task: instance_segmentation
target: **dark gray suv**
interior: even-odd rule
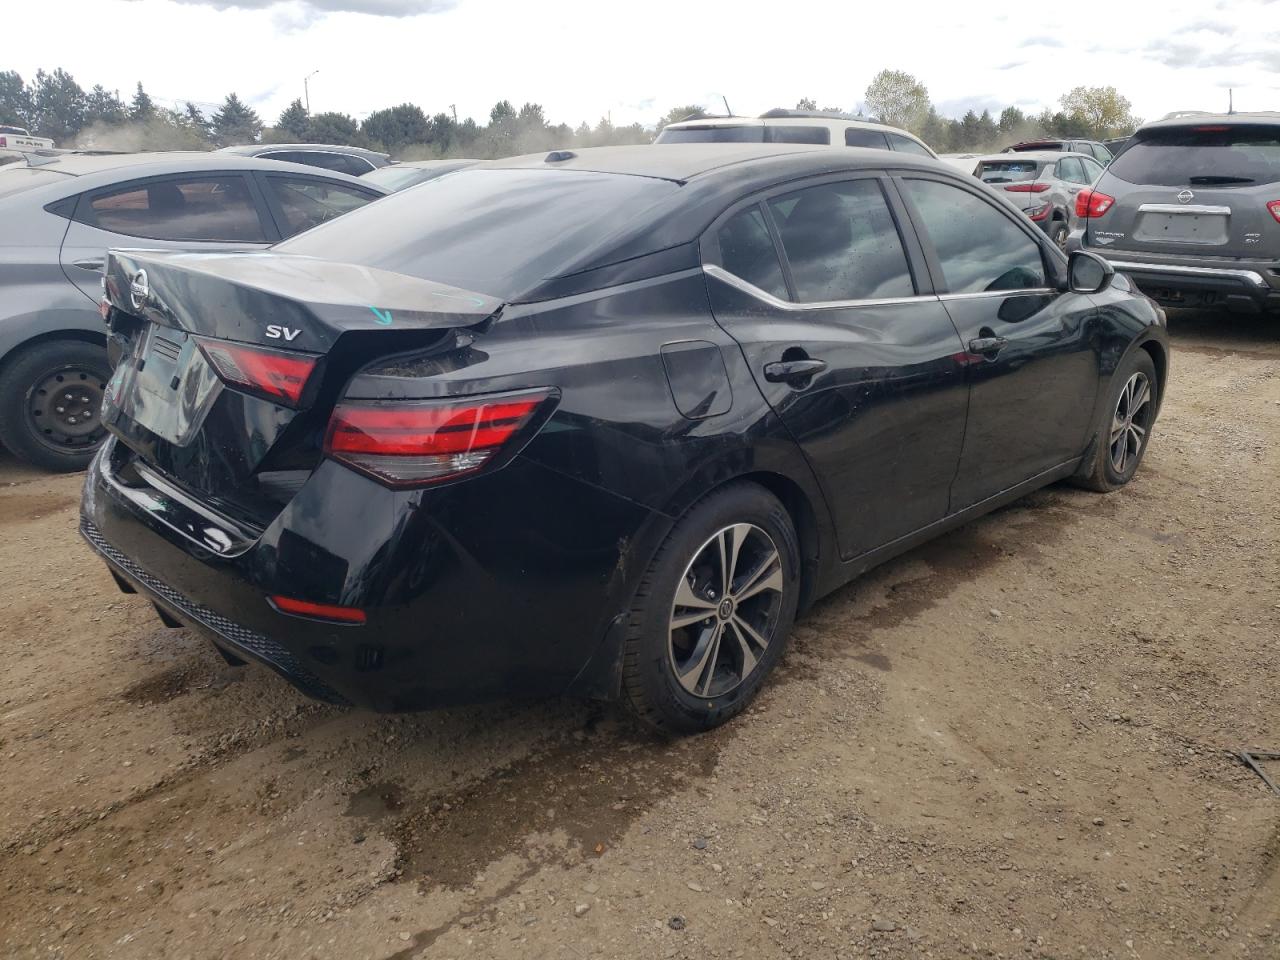
[[[1226,307],[1247,312],[1280,312],[1280,113],[1241,113],[1226,115],[1193,115],[1152,123],[1140,129],[1094,186],[1076,195],[1080,224],[1068,238],[1068,250],[1082,249],[1099,254],[1133,278],[1145,293],[1166,306]]]

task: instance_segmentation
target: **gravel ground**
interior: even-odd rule
[[[1144,467],[1130,487],[1106,497],[1054,486],[880,568],[822,603],[803,620],[780,670],[751,711],[725,729],[678,743],[657,742],[633,731],[607,707],[566,701],[506,703],[394,718],[347,712],[308,702],[264,669],[230,670],[195,633],[163,629],[145,602],[121,594],[75,533],[78,477],[46,477],[0,455],[0,587],[5,665],[0,684],[0,952],[4,957],[249,958],[928,957],[1280,957],[1280,800],[1228,752],[1240,746],[1280,750],[1276,695],[1280,672],[1280,323],[1175,315],[1173,383]]]

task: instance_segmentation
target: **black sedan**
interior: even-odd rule
[[[1169,349],[1161,311],[1095,256],[1065,257],[1015,208],[971,178],[930,159],[865,150],[778,145],[684,145],[566,151],[481,164],[376,203],[256,255],[111,253],[106,282],[112,331],[129,345],[108,386],[103,419],[112,435],[89,469],[81,529],[125,590],[145,594],[167,623],[201,626],[230,661],[260,660],[315,697],[391,711],[486,697],[559,691],[623,701],[638,717],[664,730],[696,732],[741,711],[781,657],[796,613],[873,565],[1039,487],[1068,477],[1102,492],[1127,484],[1144,456],[1164,388]]]

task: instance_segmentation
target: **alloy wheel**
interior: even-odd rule
[[[1141,453],[1151,421],[1152,411],[1150,381],[1144,373],[1136,372],[1129,378],[1121,392],[1113,416],[1110,433],[1109,452],[1112,468],[1121,475]]]
[[[60,450],[76,450],[94,446],[106,435],[100,419],[100,411],[105,385],[98,374],[90,370],[73,367],[52,372],[37,382],[28,393],[27,418],[33,434],[46,444]]]
[[[703,699],[721,696],[741,685],[751,674],[775,637],[785,582],[780,553],[772,538],[758,525],[741,523],[721,528],[696,551],[678,583],[670,617],[668,650],[675,677],[686,692]]]

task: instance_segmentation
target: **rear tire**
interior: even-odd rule
[[[1053,222],[1050,227],[1049,236],[1053,243],[1061,250],[1065,251],[1067,238],[1069,231],[1066,222],[1059,220]]]
[[[1111,394],[1098,427],[1091,461],[1072,480],[1078,485],[1097,492],[1108,492],[1127,484],[1135,474],[1144,456],[1155,420],[1158,391],[1154,362],[1146,350],[1138,349],[1113,374]]]
[[[101,346],[81,341],[53,340],[28,347],[9,360],[0,371],[0,443],[15,455],[43,469],[62,472],[84,469],[106,435],[100,420],[101,399],[110,374],[106,353]]]
[[[700,732],[721,725],[746,707],[782,655],[795,617],[799,593],[800,552],[794,526],[785,508],[770,492],[754,484],[742,481],[716,491],[695,505],[677,523],[647,569],[630,610],[624,650],[623,701],[637,719],[659,732],[673,734]]]

